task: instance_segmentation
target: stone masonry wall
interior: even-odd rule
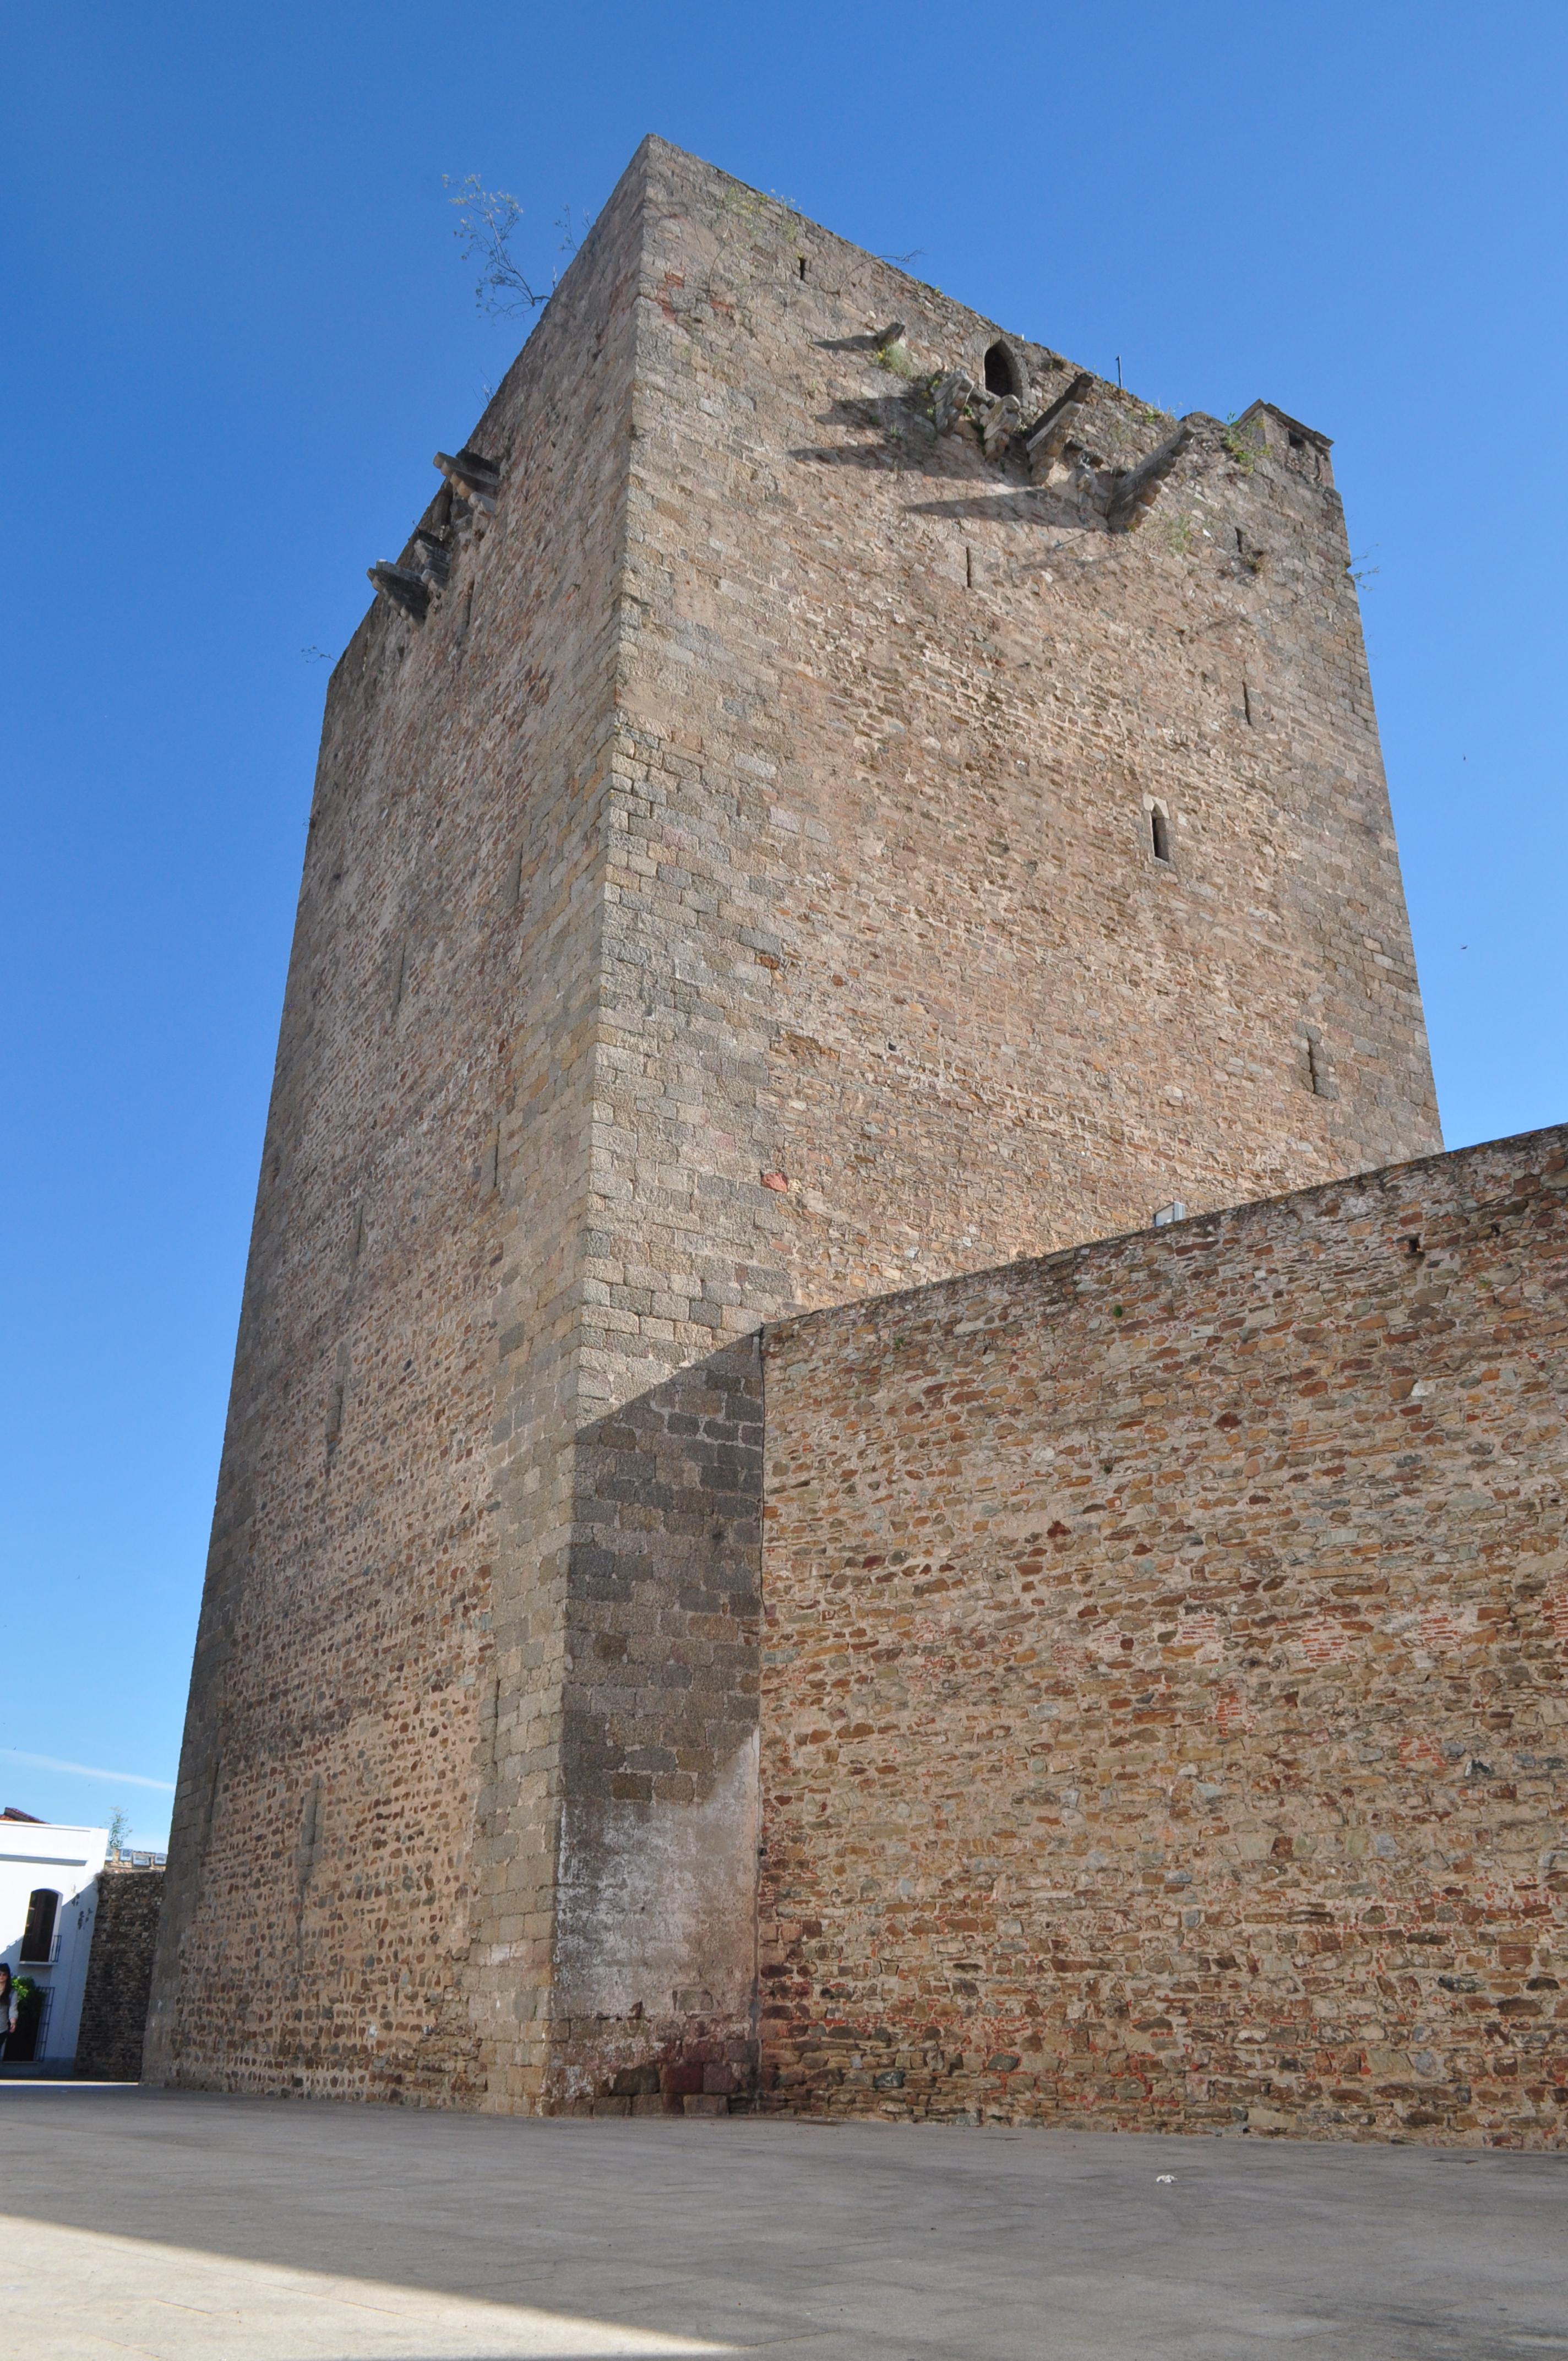
[[[1139,1225],[1173,1197],[1201,1210],[1438,1147],[1439,1132],[1343,522],[1323,439],[1260,410],[1239,438],[1204,421],[1143,525],[1117,533],[1093,501],[1105,469],[1070,453],[1036,486],[1015,451],[988,456],[975,430],[937,433],[928,375],[961,363],[979,382],[997,327],[691,158],[653,140],[644,147],[626,522],[578,1387],[609,1419],[764,1319]],[[568,1775],[573,1943],[613,1951],[622,1922],[620,1854],[597,1837],[652,1736],[652,1696],[605,1723]],[[690,1776],[725,1823],[724,1857],[744,1849],[751,1821],[727,1757],[704,1752],[639,1807],[650,1861],[683,1861]],[[597,2082],[576,2030],[562,2103],[616,2098],[631,2056],[663,2072],[672,2027],[604,2015]],[[1079,421],[1084,454],[1132,467],[1176,423],[1095,380]],[[1076,378],[1058,354],[1009,335],[1032,418]],[[898,319],[907,341],[879,358],[874,334]],[[598,1672],[577,1653],[565,1707]],[[668,1920],[685,1924],[690,1896],[672,1889]],[[1157,804],[1173,858],[1155,857]]]
[[[627,611],[607,916],[607,983],[623,1038],[614,1095],[616,1173],[651,1160],[689,1175],[704,1222],[700,1311],[828,1303],[1139,1226],[1173,1198],[1201,1212],[1442,1147],[1343,517],[1323,439],[1260,408],[1241,434],[1203,418],[1137,530],[1113,531],[1092,494],[1112,464],[1132,467],[1169,436],[1176,421],[1091,379],[1068,453],[1036,484],[1016,443],[988,456],[971,425],[938,433],[929,380],[1004,346],[1032,421],[1081,374],[1055,351],[995,325],[691,159],[655,144],[650,160],[628,522]],[[647,1282],[608,1257],[603,1275],[625,1353],[640,1342]],[[648,1266],[685,1268],[691,1243],[653,1201],[642,1216]],[[905,338],[879,354],[875,335],[899,321]],[[1172,858],[1155,857],[1157,806]]]
[[[552,2105],[598,2113],[718,2111],[754,2086],[762,1443],[761,1340],[755,1334],[713,1354],[604,1418],[580,1438],[568,1615],[569,1660],[550,2082]]]
[[[73,2070],[80,2079],[134,2081],[141,2078],[145,2031],[164,1879],[164,1869],[117,1869],[110,1864],[97,1880],[95,1914]]]
[[[335,670],[329,697],[264,1156],[181,1766],[148,2048],[149,2079],[230,2088],[526,2105],[543,2076],[558,1827],[567,1546],[598,930],[630,369],[626,348],[636,204],[624,192],[609,207],[471,439],[502,468],[495,516],[439,490],[421,522],[444,547],[450,573],[422,621],[378,598]]]
[[[1033,482],[1016,445],[933,416],[936,371],[983,373],[996,327],[660,140],[641,148],[470,442],[498,469],[492,511],[449,483],[432,502],[333,677],[280,1044],[180,1779],[148,2037],[150,2080],[511,2108],[722,2102],[750,2076],[756,1719],[755,1332],[780,1314],[1119,1231],[1178,1195],[1200,1210],[1435,1147],[1435,1114],[1343,526],[1323,438],[1258,408],[1239,433],[1195,419],[1135,531],[1118,530],[1110,498],[1176,423],[1096,380],[1081,389],[1076,436]],[[1025,425],[1078,380],[1059,354],[1006,337]],[[628,1971],[627,1904],[651,1940]]]
[[[1568,2145],[1568,1735],[1563,1670],[1568,1641],[1568,1131],[1556,1129],[777,1326],[767,1337],[762,1977],[763,2103],[803,2112]]]

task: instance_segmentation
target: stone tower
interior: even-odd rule
[[[1235,426],[1165,415],[654,138],[646,140],[395,566],[332,678],[264,1156],[171,1843],[147,2071],[160,2081],[527,2108],[567,2106],[609,2074],[652,2103],[743,2083],[753,2027],[761,1323],[1142,1227],[1174,1202],[1196,1214],[1431,1151],[1440,1137],[1347,547],[1324,437],[1260,403]]]

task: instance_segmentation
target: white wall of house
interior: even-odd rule
[[[28,1978],[50,1993],[36,2063],[68,2065],[74,2056],[97,1898],[97,1880],[107,1854],[107,1828],[0,1820],[0,1957],[16,1977]],[[23,1957],[31,1895],[39,1890],[59,1894],[49,1960],[34,1962]]]

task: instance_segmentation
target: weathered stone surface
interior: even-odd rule
[[[767,1337],[762,2080],[766,2103],[815,2112],[1437,2137],[1541,2147],[1568,2141],[1568,1130],[1549,1131],[778,1326]]]
[[[76,2048],[75,2070],[78,2077],[102,2081],[137,2081],[141,2075],[144,2037],[164,1877],[163,1868],[126,1869],[110,1862],[98,1876],[93,1929]]]
[[[517,2108],[728,2104],[751,2088],[761,1426],[755,1334],[766,1320],[1135,1228],[1176,1197],[1199,1213],[1435,1148],[1435,1109],[1342,519],[1323,441],[1260,405],[1244,438],[1201,420],[1172,454],[1172,421],[656,140],[643,146],[400,557],[424,602],[376,601],[333,677],[268,1132],[176,1812],[148,2055],[156,2080]],[[1036,483],[1019,435],[985,437],[981,410],[1037,419],[1069,389],[1071,430]],[[1135,533],[1109,530],[1118,485],[1153,493]]]

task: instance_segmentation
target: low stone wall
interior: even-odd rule
[[[1568,1131],[1551,1130],[784,1324],[767,1334],[762,1709],[762,2104],[801,2112],[1431,2139],[1537,2147],[1568,2144],[1565,1477],[1568,1474]]]
[[[144,2036],[164,1877],[163,1868],[117,1869],[109,1864],[97,1882],[97,1905],[75,2059],[76,2076],[93,2080],[135,2081],[141,2078]]]

